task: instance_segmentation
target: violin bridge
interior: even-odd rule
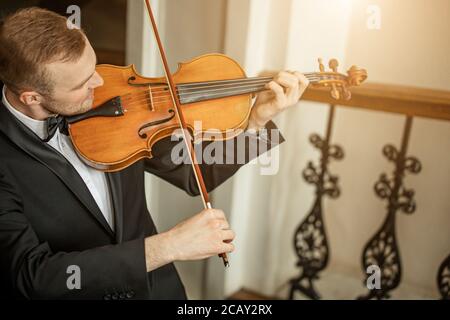
[[[150,83],[148,86],[148,92],[150,99],[151,106],[150,107],[151,111],[155,111],[155,107],[154,107],[155,105],[154,104],[152,91]]]

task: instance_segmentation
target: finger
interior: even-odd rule
[[[220,229],[223,230],[229,230],[230,228],[230,226],[227,220],[225,219],[221,219],[220,222]]]
[[[295,75],[287,73],[283,73],[277,78],[277,82],[286,88],[286,94],[287,98],[291,100],[295,100],[298,96],[299,90],[299,80]]]
[[[305,89],[309,86],[310,82],[309,81],[304,74],[301,73],[296,71],[295,73],[294,71],[294,75],[298,78],[300,89],[304,90]]]
[[[232,230],[223,230],[221,233],[221,234],[223,241],[229,242],[234,240],[235,236],[235,232]]]
[[[222,210],[218,209],[207,209],[208,213],[210,213],[213,218],[220,219],[225,219],[225,214]]]
[[[227,243],[223,242],[221,246],[221,250],[220,250],[221,252],[219,253],[227,253],[231,252],[235,250],[235,247],[233,243]]]
[[[279,79],[279,83],[284,87],[286,88],[286,97],[288,101],[292,102],[298,98],[299,92],[299,85],[297,77],[293,75],[290,76],[292,77],[284,77]]]
[[[280,84],[287,89],[294,89],[298,87],[299,83],[299,79],[294,75],[290,73],[286,72],[282,71],[284,72],[280,72],[275,79],[276,82]]]
[[[212,229],[217,230],[226,230],[230,229],[230,226],[227,220],[225,219],[214,219],[209,222]]]
[[[270,81],[268,85],[269,89],[273,92],[275,96],[275,100],[277,104],[281,104],[285,101],[286,97],[285,98],[285,93],[281,85],[280,85],[274,81]]]

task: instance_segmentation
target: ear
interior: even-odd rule
[[[32,106],[40,105],[44,99],[40,94],[34,91],[24,91],[26,92],[22,92],[19,96],[19,99],[21,102],[23,104],[31,107]]]

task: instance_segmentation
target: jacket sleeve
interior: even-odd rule
[[[244,132],[232,139],[224,141],[203,142],[195,147],[196,154],[205,183],[207,191],[211,191],[231,177],[244,165],[278,145],[285,140],[274,123],[270,121],[259,135],[247,132]],[[145,160],[145,165],[146,171],[153,174],[174,185],[186,191],[189,195],[194,196],[199,195],[199,191],[194,174],[187,152],[179,152],[184,146],[183,140],[176,140],[172,141],[171,138],[165,138],[154,145],[152,152],[153,158]],[[179,153],[183,156],[178,157]]]
[[[5,170],[0,168],[0,295],[13,296],[20,299],[99,299],[109,298],[128,299],[134,298],[143,299],[147,297],[149,291],[144,253],[144,239],[138,239],[120,244],[101,247],[79,252],[53,252],[47,243],[39,240],[24,212],[20,194]],[[74,288],[78,276],[80,288]]]

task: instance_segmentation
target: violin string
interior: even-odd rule
[[[167,97],[167,95],[163,95],[165,96],[160,96],[161,100],[160,98],[156,103],[154,100],[157,98],[149,99],[143,99],[136,101],[130,100],[130,102],[125,102],[124,105],[127,109],[128,112],[133,110],[128,108],[133,107],[142,107],[147,109],[150,107],[154,112],[154,109],[162,105],[166,106],[166,104],[172,100]],[[235,95],[242,95],[251,93],[253,92],[248,92],[248,90],[242,91],[243,90],[239,91],[236,91],[232,92],[234,96]],[[206,99],[204,100],[209,100],[217,98],[223,98],[223,96],[210,96]],[[259,89],[255,86],[255,93],[256,91],[260,91],[265,88],[262,85]],[[152,101],[153,99],[153,104],[152,105]]]
[[[180,93],[179,95],[182,100],[192,102],[197,98],[204,100],[208,99],[208,97],[215,98],[219,98],[229,96],[235,94],[255,93],[256,92],[261,91],[266,88],[264,84],[260,85],[250,85],[228,88],[211,89],[209,90],[196,91],[185,93]],[[123,102],[135,103],[136,102],[152,100],[155,103],[167,100],[168,95],[166,94],[152,93],[147,90],[142,90],[142,93],[136,95],[132,95],[128,94],[123,96]],[[152,97],[148,97],[152,94]]]
[[[178,84],[177,87],[184,87],[188,89],[193,88],[206,88],[211,86],[212,85],[217,85],[238,84],[248,82],[253,82],[268,81],[274,78],[269,77],[261,77],[259,78],[256,77],[252,78],[233,79],[225,80],[218,80],[202,82],[198,82],[186,83]],[[153,88],[162,88],[166,89],[168,87],[166,83],[162,83],[164,84],[161,86],[153,86]],[[117,79],[116,78],[112,78],[109,82],[109,83],[113,82]],[[116,80],[117,84],[122,84],[122,82],[117,81]],[[152,85],[152,82],[147,84]]]
[[[201,88],[222,87],[232,85],[239,85],[250,83],[265,82],[269,82],[274,78],[268,77],[264,77],[260,78],[252,78],[240,79],[224,80],[205,82],[189,83],[181,84],[177,85],[178,91],[183,90],[193,90]],[[324,79],[322,80],[333,79],[339,79],[339,77],[332,76],[322,75],[315,73],[306,74],[308,79],[317,80]],[[159,91],[167,91],[167,85],[163,85],[153,86],[149,83],[153,93],[157,93]],[[118,81],[117,83],[118,87],[119,85]],[[111,81],[108,82],[111,84]]]
[[[266,83],[270,81],[261,79],[257,80],[248,81],[242,80],[238,82],[224,84],[220,83],[223,81],[213,81],[206,85],[199,85],[196,83],[191,83],[181,84],[177,85],[177,92],[185,91],[189,91],[190,93],[195,92],[199,89],[205,88],[208,89],[218,87],[227,88],[231,88],[248,84]],[[150,83],[149,85],[153,93],[166,92],[168,87],[166,85],[160,86],[152,86]],[[149,86],[142,86],[147,90]]]
[[[181,102],[185,101],[189,101],[196,98],[206,98],[202,100],[205,100],[217,98],[223,98],[228,96],[235,95],[255,93],[261,91],[265,89],[265,85],[258,85],[260,86],[255,86],[244,88],[240,88],[232,90],[228,89],[224,91],[216,93],[209,93],[208,95],[196,94],[190,94],[187,96],[181,97]],[[147,98],[148,94],[148,91],[146,95],[145,93],[145,97],[137,100],[133,100],[133,98],[129,98],[129,100],[122,101],[129,106],[137,103],[144,102],[152,102],[153,100],[153,105],[157,105],[161,103],[166,102],[170,100],[167,94],[163,95],[153,96],[153,98]],[[190,98],[191,100],[182,100]]]
[[[213,86],[221,86],[231,84],[238,84],[251,82],[255,82],[266,81],[268,82],[274,79],[273,77],[252,77],[254,78],[232,79],[224,80],[220,80],[201,82],[186,83],[180,84],[176,87],[182,87],[187,89],[196,88],[207,88]],[[338,79],[343,77],[343,75],[337,74],[336,75],[332,74],[323,74],[315,72],[316,73],[303,73],[308,78],[322,78],[324,79],[332,77]],[[151,88],[162,88],[165,90],[167,89],[167,85],[165,84],[162,86],[154,86]],[[113,78],[107,82],[110,83],[117,79]],[[124,83],[116,81],[117,85],[121,85]],[[149,85],[153,85],[150,82]]]
[[[135,101],[132,100],[123,102],[123,105],[128,108],[132,106],[146,104],[154,108],[160,106],[160,105],[164,105],[172,100],[166,95],[155,101],[155,98],[151,99],[150,98],[146,99],[142,99]],[[242,95],[252,93],[247,90],[240,90],[242,91],[237,91],[233,92],[233,95],[237,96],[238,95]],[[207,100],[219,98],[224,98],[223,94],[220,96],[211,96],[206,98],[205,100]],[[265,88],[263,87],[258,88],[260,89],[255,89],[254,92],[260,91]],[[153,104],[151,104],[151,103],[153,99]],[[187,104],[182,102],[181,100],[182,104]]]
[[[247,84],[268,83],[271,81],[267,80],[263,79],[265,80],[241,81],[237,82],[228,84],[224,84],[215,82],[210,82],[210,84],[205,86],[206,85],[199,86],[194,84],[181,84],[177,86],[179,92],[184,91],[189,91],[191,92],[202,91],[198,89],[206,88],[208,91],[211,88],[229,88],[240,87]],[[162,92],[160,91],[166,91],[167,86],[151,86],[152,93]],[[338,79],[331,77],[326,77],[310,76],[309,79],[314,81],[332,79]]]
[[[161,105],[165,105],[168,102],[170,102],[170,99],[159,99],[159,101],[155,102],[153,100],[153,104],[148,104],[151,103],[151,99],[143,99],[145,100],[136,101],[132,101],[128,103],[124,103],[124,107],[128,108],[132,106],[141,106],[145,103],[147,104],[147,108],[149,106],[153,108],[157,107]],[[239,91],[235,91],[234,90],[233,95],[238,96],[238,95],[249,94],[248,90],[241,90]],[[224,98],[222,97],[224,96],[221,95],[217,96],[210,96],[205,100],[209,100],[219,98]],[[258,88],[260,89],[255,89],[255,93],[257,91],[262,91],[260,90],[265,88],[263,87]],[[181,102],[184,104],[187,104],[185,103]]]
[[[180,98],[184,99],[193,98],[204,98],[208,99],[208,93],[211,97],[211,92],[216,91],[223,91],[220,93],[216,93],[216,96],[212,96],[211,99],[218,98],[222,98],[231,95],[235,94],[237,95],[249,93],[254,93],[265,89],[264,85],[255,86],[240,86],[228,88],[224,88],[209,90],[197,91],[186,93],[179,93]],[[129,105],[142,102],[152,102],[152,100],[155,105],[158,102],[167,102],[169,95],[165,93],[161,94],[155,93],[152,89],[152,96],[153,97],[149,98],[149,94],[148,87],[144,89],[143,88],[142,93],[135,95],[127,94],[121,97],[123,102]],[[311,82],[316,82],[321,79],[316,79]],[[242,87],[247,87],[247,90],[242,90]]]
[[[211,86],[214,88],[203,90],[193,90],[191,89],[187,90],[183,88],[179,89],[178,92],[180,98],[186,98],[194,96],[211,94],[213,92],[222,92],[223,94],[227,94],[227,90],[231,92],[237,89],[247,88],[251,91],[253,87],[258,86],[258,88],[265,85],[265,83],[247,83],[243,85],[231,87],[225,87]],[[169,96],[167,90],[154,90],[154,86],[149,88],[148,86],[141,89],[139,93],[135,94],[131,94],[129,93],[122,96],[122,102],[132,101],[136,101],[136,99],[142,98],[149,99],[150,94],[155,101],[159,101],[161,97],[165,98]]]
[[[241,90],[228,91],[224,93],[220,93],[212,94],[205,96],[191,95],[191,100],[186,100],[182,101],[183,104],[192,103],[199,101],[209,100],[213,99],[224,98],[230,96],[235,96],[253,93],[259,92],[265,89],[264,85],[259,87],[253,87],[251,91],[249,89]],[[168,95],[161,95],[161,96],[150,98],[143,98],[136,100],[131,99],[123,102],[124,106],[130,107],[136,105],[146,104],[151,107],[154,108],[164,104],[170,101]]]
[[[259,85],[260,80],[259,82],[250,82],[252,83],[245,82],[241,82],[245,84],[232,87],[225,87],[221,85],[211,85],[208,87],[213,87],[213,89],[202,90],[195,90],[189,89],[189,91],[182,93],[186,90],[182,84],[179,88],[179,94],[180,98],[196,96],[204,94],[210,94],[215,91],[223,91],[224,94],[227,94],[227,90],[235,91],[237,87],[237,89],[248,88],[252,91],[252,89],[255,85],[264,86],[266,82]],[[123,101],[132,100],[138,97],[145,97],[147,100],[150,93],[148,87],[143,88],[142,93],[133,95],[129,94],[122,96]],[[154,100],[158,101],[158,97],[164,97],[167,95],[165,90],[156,90],[150,86],[151,93]],[[318,78],[309,78],[314,82],[321,80]],[[220,87],[216,89],[214,89],[215,87]],[[205,86],[201,87],[209,88]],[[165,94],[159,94],[160,92]]]
[[[247,84],[239,86],[215,88],[203,90],[196,90],[182,93],[183,90],[179,90],[179,97],[181,98],[205,94],[209,94],[215,92],[223,92],[225,95],[229,91],[233,91],[237,89],[247,89],[252,90],[252,88],[256,87],[260,88],[265,86],[265,83],[260,84],[258,83],[250,83],[252,84]],[[159,97],[165,96],[166,92],[162,91],[158,91],[156,92],[152,89],[147,88],[141,91],[143,92],[134,95],[128,94],[124,95],[123,98],[128,99],[132,99],[136,97],[143,96],[147,96],[152,94],[153,98],[157,99]]]
[[[256,92],[264,89],[266,83],[270,82],[274,78],[268,77],[262,77],[258,78],[251,78],[241,79],[223,80],[199,83],[190,83],[177,85],[180,99],[197,98],[202,97],[202,95],[207,95],[214,91],[222,91],[222,93],[217,96],[210,97],[211,99],[218,98],[235,94],[237,95]],[[128,94],[122,96],[123,102],[129,107],[138,104],[147,104],[153,102],[154,108],[158,105],[164,104],[168,101],[170,101],[170,97],[166,90],[167,86],[150,86],[152,97],[150,97],[149,87],[142,87],[142,92],[134,95]],[[328,75],[322,75],[315,73],[304,73],[312,83],[325,79],[336,79],[336,77],[331,77]],[[218,89],[196,90],[199,88],[212,88],[219,87]],[[246,90],[242,90],[243,87],[247,88]],[[185,89],[189,86],[193,88]],[[188,90],[190,92],[180,92]],[[259,87],[254,86],[259,84]],[[209,98],[205,96],[206,100]],[[247,92],[249,90],[252,92]]]

